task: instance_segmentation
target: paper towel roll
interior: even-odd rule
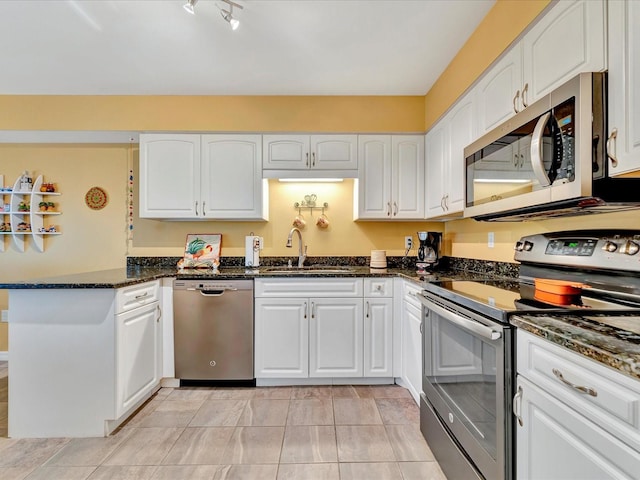
[[[373,268],[387,268],[386,252],[385,250],[371,250],[370,267]]]

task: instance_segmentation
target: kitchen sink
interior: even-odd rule
[[[353,272],[355,267],[346,266],[317,265],[319,266],[297,267],[271,267],[260,269],[260,272],[274,274],[297,274],[301,275],[316,274],[346,273]]]

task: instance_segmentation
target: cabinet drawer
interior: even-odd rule
[[[518,373],[538,385],[558,399],[614,435],[640,450],[640,382],[619,373],[612,369],[564,348],[518,329],[517,362]],[[558,375],[571,384],[592,389],[594,394],[584,393],[562,381]]]
[[[364,278],[364,297],[393,297],[393,278]]]
[[[127,287],[121,288],[116,291],[116,313],[122,313],[133,309],[159,300],[160,292],[160,283],[158,279],[156,281],[137,284]]]
[[[363,278],[344,278],[309,278],[255,279],[255,297],[261,297],[363,297]]]
[[[416,295],[422,291],[421,287],[413,283],[404,280],[402,289],[403,299],[406,302],[420,309],[422,306],[419,300]]]

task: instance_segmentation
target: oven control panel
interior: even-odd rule
[[[522,263],[532,263],[554,265],[560,266],[615,270],[623,270],[640,272],[640,230],[580,230],[578,231],[550,232],[526,236],[516,242],[514,259]]]

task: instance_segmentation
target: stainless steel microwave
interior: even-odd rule
[[[466,200],[464,216],[486,221],[514,221],[615,211],[640,208],[640,178],[609,178],[606,149],[607,73],[582,73],[551,93],[546,95],[464,149],[466,167]]]

